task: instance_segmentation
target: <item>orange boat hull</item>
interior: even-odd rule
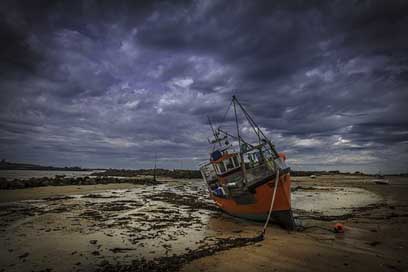
[[[256,200],[254,203],[245,205],[239,204],[232,199],[221,198],[213,195],[211,197],[220,208],[229,214],[246,219],[257,220],[265,220],[269,212],[275,184],[274,179],[273,179],[256,188],[254,196]],[[291,182],[289,173],[280,177],[275,198],[272,215],[284,214],[287,213],[291,217]]]

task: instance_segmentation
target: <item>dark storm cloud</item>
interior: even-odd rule
[[[408,4],[404,1],[185,1],[151,1],[144,3],[137,1],[7,1],[0,3],[0,35],[2,39],[0,73],[0,140],[0,155],[8,159],[50,164],[80,164],[86,166],[127,167],[149,167],[156,152],[165,167],[179,167],[182,160],[185,166],[194,167],[197,163],[191,159],[207,157],[207,114],[215,121],[222,120],[232,94],[236,94],[280,149],[286,151],[294,168],[327,168],[347,170],[384,171],[406,171],[408,135],[407,109],[408,37],[405,33],[408,25]],[[248,134],[248,123],[242,122],[242,133]],[[227,114],[225,127],[231,126],[232,116]]]

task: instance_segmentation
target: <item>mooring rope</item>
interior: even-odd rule
[[[280,168],[276,167],[276,173],[275,182],[274,191],[272,197],[271,203],[268,215],[262,231],[260,235],[263,238],[266,232],[266,229],[269,223],[272,211],[273,211],[273,207],[275,200],[275,198],[277,190],[279,179],[279,169]]]

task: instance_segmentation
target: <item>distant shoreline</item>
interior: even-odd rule
[[[91,168],[82,168],[78,166],[68,167],[69,166],[62,167],[46,166],[24,163],[19,163],[9,162],[4,159],[0,161],[0,171],[5,170],[9,171],[12,170],[25,171],[23,170],[32,171],[76,171],[78,172],[103,171],[95,175],[100,176],[123,176],[128,177],[142,175],[153,175],[153,169],[135,169]],[[310,170],[304,171],[291,169],[291,176],[331,175],[335,174],[350,175],[373,176],[381,176],[380,174],[369,174],[358,171],[352,172],[344,172],[337,170]],[[201,175],[199,170],[183,169],[156,169],[158,175],[180,178],[199,178]],[[383,176],[408,176],[408,173],[393,173],[391,174],[384,174]]]
[[[63,168],[54,168],[50,169],[44,168],[40,168],[36,169],[32,168],[28,168],[24,169],[20,168],[1,168],[0,171],[22,171],[70,171],[75,172],[73,171],[82,172],[83,172],[102,171],[106,170],[104,169],[83,169],[77,170],[79,169]]]
[[[4,159],[0,161],[0,170],[32,170],[53,171],[87,171],[102,170],[106,170],[104,169],[98,169],[82,168],[78,166],[69,167],[65,167],[45,166],[40,165],[25,163],[21,163],[9,162]]]

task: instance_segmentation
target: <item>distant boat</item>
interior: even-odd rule
[[[376,179],[371,181],[377,184],[385,185],[389,185],[389,183],[390,185],[389,180],[385,179]]]
[[[372,180],[372,182],[376,183],[377,184],[385,185],[389,185],[389,180],[385,179],[385,176],[380,173],[382,172],[379,172],[376,176],[377,179]]]
[[[221,209],[234,216],[257,221],[266,220],[270,214],[272,219],[286,228],[293,229],[294,224],[291,206],[291,186],[290,169],[286,164],[286,156],[282,153],[277,153],[274,146],[234,95],[228,109],[233,105],[235,117],[236,136],[220,128],[214,129],[210,120],[210,125],[215,138],[208,142],[212,145],[212,149],[209,160],[200,164],[200,170],[209,190],[210,196]],[[237,113],[237,109],[241,110],[257,139],[257,143],[250,143],[241,138]],[[229,141],[235,141],[235,148]]]

